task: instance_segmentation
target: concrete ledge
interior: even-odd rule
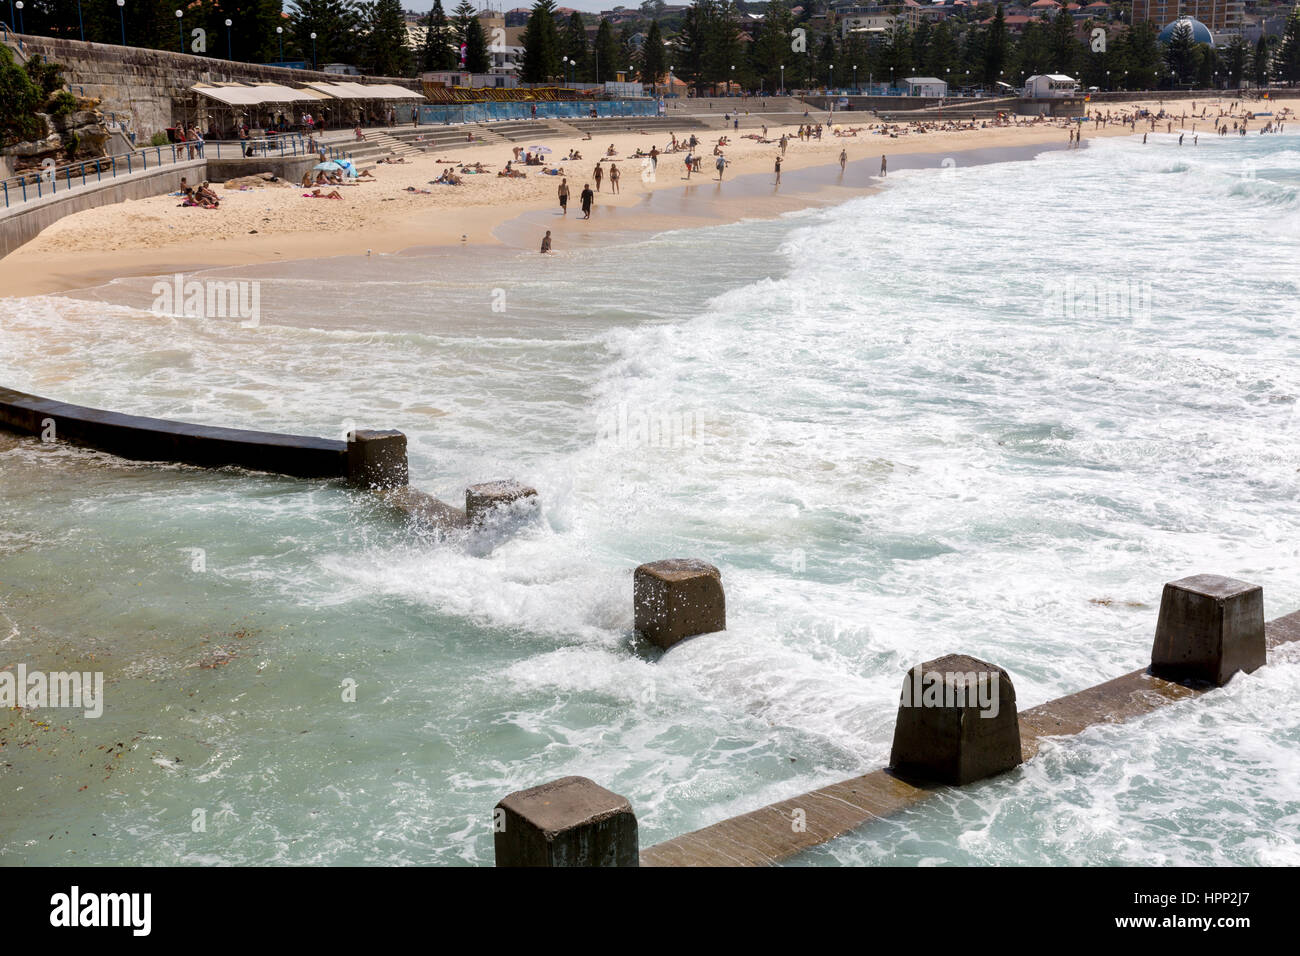
[[[773,865],[877,819],[888,817],[920,802],[937,788],[915,786],[882,769],[744,814],[677,837],[641,851],[641,866],[741,866]],[[1178,701],[1194,697],[1216,688],[1206,683],[1192,686],[1164,680],[1142,669],[1104,683],[1026,710],[1018,714],[1022,759],[1027,761],[1036,754],[1043,738],[1076,734],[1095,724],[1120,723]],[[1300,610],[1265,624],[1265,639],[1268,649],[1300,640]]]
[[[385,503],[404,514],[408,519],[423,529],[448,531],[467,528],[469,525],[466,513],[462,510],[446,504],[432,495],[409,487],[404,487],[379,492]]]
[[[305,436],[208,426],[130,415],[64,403],[0,387],[0,428],[53,441],[66,442],[103,451],[134,461],[167,461],[209,467],[235,466],[304,478],[337,478],[346,476],[347,447],[345,442]]]

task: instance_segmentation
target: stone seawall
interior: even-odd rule
[[[206,178],[207,160],[196,159],[166,164],[119,177],[96,182],[93,178],[87,186],[78,185],[0,210],[0,259],[33,239],[43,230],[65,216],[100,206],[161,195],[178,189],[180,177],[187,176],[194,183]]]
[[[340,81],[393,83],[418,91],[416,81],[408,78],[348,77],[321,72],[236,62],[210,57],[49,37],[24,35],[20,38],[28,55],[37,55],[65,66],[64,77],[74,92],[101,99],[101,111],[127,119],[138,140],[146,143],[150,136],[173,125],[173,118],[182,115],[179,111],[194,100],[189,88],[196,82],[267,82],[295,84]],[[324,105],[338,107],[338,103],[321,101]],[[184,115],[192,120],[192,107]]]

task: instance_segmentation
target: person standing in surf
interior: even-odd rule
[[[580,196],[581,206],[584,214],[583,218],[589,220],[591,216],[591,210],[594,199],[594,194],[590,187],[590,184],[585,184]]]

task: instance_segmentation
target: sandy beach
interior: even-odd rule
[[[686,179],[683,151],[671,153],[668,133],[611,132],[589,141],[576,136],[539,136],[537,141],[551,148],[548,167],[523,167],[527,178],[506,178],[496,175],[512,157],[510,146],[495,144],[420,155],[403,164],[374,166],[373,177],[339,187],[341,199],[307,198],[299,185],[272,185],[240,191],[213,184],[222,201],[219,209],[184,208],[170,195],[97,208],[61,220],[0,263],[0,286],[10,295],[58,293],[123,276],[338,255],[393,252],[416,246],[470,243],[537,247],[543,228],[551,228],[556,252],[583,234],[614,228],[662,229],[773,216],[819,202],[835,201],[879,187],[879,157],[925,155],[937,167],[966,150],[1066,146],[1068,120],[1052,120],[1008,126],[919,131],[900,123],[891,137],[869,113],[836,115],[836,130],[860,129],[857,135],[834,135],[826,128],[820,140],[799,141],[795,126],[768,127],[766,144],[753,138],[760,130],[681,129],[679,139],[694,133],[701,140],[702,170]],[[782,133],[790,135],[782,175],[822,166],[837,175],[815,186],[810,181],[775,184],[773,169]],[[1213,119],[1231,100],[1196,102],[1197,119],[1173,123],[1173,131],[1213,135]],[[578,196],[599,161],[607,172],[590,221],[582,220]],[[475,175],[460,173],[463,186],[430,184],[444,169],[482,162],[489,172]],[[556,194],[560,179],[541,170],[561,166],[571,191],[568,216],[560,217]],[[1083,124],[1083,138],[1136,135],[1128,126]],[[722,134],[729,138],[723,150],[730,163],[719,185],[712,148]],[[771,189],[727,190],[738,179],[767,173]],[[1104,103],[1112,116],[1143,107],[1158,112],[1157,102]],[[634,152],[655,146],[662,152],[653,176]],[[1257,110],[1297,109],[1299,100],[1246,105]],[[621,171],[621,192],[611,194],[608,169],[612,161]],[[499,228],[527,213],[526,228]],[[851,165],[842,175],[838,167],[841,149]],[[676,202],[665,202],[664,190],[676,190]],[[1172,108],[1191,110],[1190,102],[1177,101]],[[582,160],[563,159],[576,148]],[[1140,121],[1136,136],[1150,128]],[[554,215],[539,223],[545,209]],[[1166,120],[1155,131],[1166,134]]]

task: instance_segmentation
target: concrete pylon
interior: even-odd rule
[[[1266,651],[1262,587],[1222,576],[1202,574],[1167,583],[1164,587],[1151,660],[1151,674],[1171,681],[1198,680],[1222,686],[1238,671],[1249,673],[1266,663]]]
[[[699,559],[668,559],[639,565],[634,571],[634,628],[647,639],[665,649],[688,637],[726,629],[725,599],[719,569]]]
[[[1014,686],[1006,670],[966,655],[950,655],[914,666],[904,680],[889,765],[899,777],[913,781],[963,785],[1009,770],[1022,763],[1019,727]]]
[[[394,430],[354,430],[348,434],[347,449],[347,480],[350,485],[366,488],[390,489],[407,486],[409,479],[406,436],[402,432]]]
[[[639,849],[636,817],[628,801],[584,777],[570,776],[542,785],[510,794],[498,803],[494,815],[494,839],[496,866],[567,867],[639,867]]]
[[[466,499],[465,511],[468,523],[471,527],[479,525],[499,507],[511,506],[518,501],[528,500],[535,507],[537,503],[537,493],[535,489],[514,480],[497,480],[469,486],[466,490]]]

